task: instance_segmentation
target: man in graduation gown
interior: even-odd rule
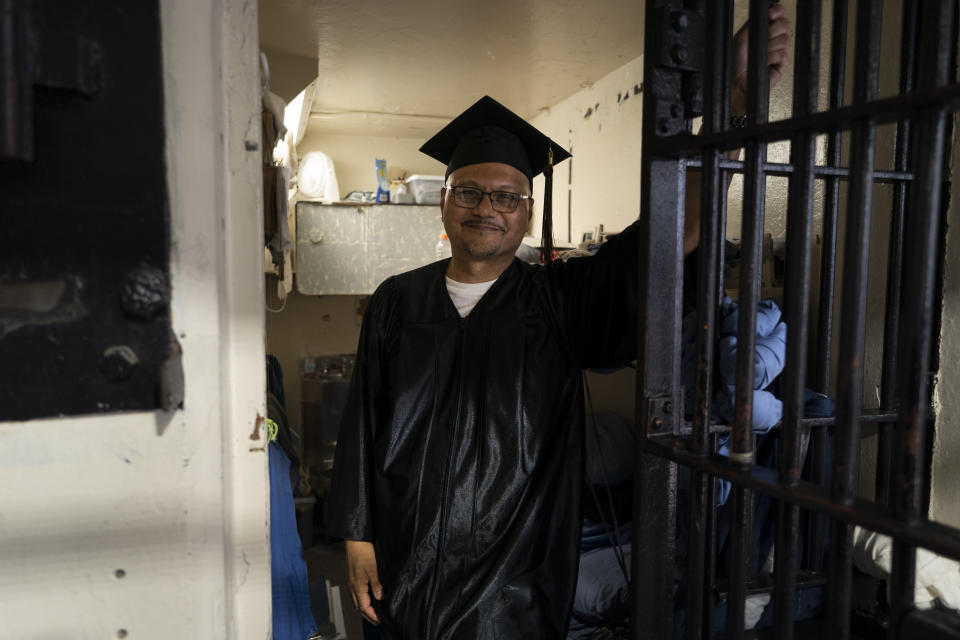
[[[369,560],[353,541],[371,542],[376,564],[362,572],[371,579],[372,600],[361,598],[357,605],[380,623],[387,638],[563,638],[577,575],[576,551],[580,533],[579,493],[583,461],[582,368],[622,366],[634,357],[637,231],[633,228],[606,244],[595,256],[542,268],[513,258],[531,218],[531,179],[545,167],[550,153],[559,161],[569,154],[492,99],[485,97],[424,145],[423,150],[448,165],[440,209],[454,257],[386,280],[374,293],[365,315],[351,390],[338,442],[328,532],[347,539],[352,571]]]
[[[635,358],[638,229],[636,223],[603,245],[595,256],[550,263],[543,267],[513,258],[532,216],[532,178],[570,156],[565,150],[491,98],[483,97],[420,148],[447,166],[445,187],[441,193],[441,214],[453,257],[386,280],[374,293],[365,312],[352,384],[339,435],[327,521],[327,534],[346,539],[348,575],[355,606],[391,640],[565,638],[577,578],[584,421],[582,369],[620,367]]]

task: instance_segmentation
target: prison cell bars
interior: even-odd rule
[[[760,299],[760,273],[762,254],[766,182],[762,172],[762,164],[766,158],[766,142],[748,139],[744,152],[743,202],[741,235],[738,332],[734,416],[729,443],[729,458],[736,463],[751,465],[755,457],[753,432],[754,360],[756,337],[757,306]],[[726,633],[728,638],[736,638],[743,628],[747,581],[753,574],[753,495],[745,488],[734,484],[730,493],[731,523],[727,546],[728,582]],[[762,29],[749,29],[748,48],[747,122],[754,125],[768,121],[769,77],[767,71],[767,32]],[[751,24],[767,25],[769,4],[753,2],[749,8],[749,20]]]
[[[946,117],[944,110],[933,107],[918,114],[914,135],[915,182],[910,192],[911,220],[904,233],[904,245],[909,257],[904,264],[905,293],[902,298],[901,316],[904,320],[898,338],[898,405],[900,412],[897,424],[897,456],[895,462],[895,483],[892,493],[892,512],[903,522],[918,523],[922,517],[923,456],[925,436],[927,386],[935,299],[934,278],[940,227],[939,223]],[[917,67],[916,85],[921,90],[946,84],[954,54],[948,44],[955,41],[956,2],[945,2],[924,5],[919,18],[921,27],[919,41],[922,52]],[[915,546],[908,541],[895,539],[891,583],[891,602],[896,622],[907,615],[912,605],[915,570]]]
[[[868,117],[853,122],[850,155],[851,175],[849,180],[843,258],[843,303],[841,309],[836,394],[836,415],[838,428],[834,430],[834,460],[831,487],[831,500],[846,504],[856,495],[858,488],[860,441],[861,432],[859,419],[862,407],[866,300],[872,203],[876,124]],[[831,523],[827,602],[827,635],[844,639],[849,636],[849,606],[852,596],[852,572],[853,526],[848,521],[835,520]],[[882,7],[881,0],[858,0],[856,13],[853,99],[855,104],[867,104],[876,98],[879,84],[880,35]]]
[[[888,251],[888,262],[880,404],[881,410],[893,411],[895,407],[897,360],[897,340],[899,328],[903,249],[903,231],[907,199],[907,181],[896,181],[893,186],[893,204]],[[914,88],[918,3],[904,2],[902,7],[901,62],[899,77],[899,93],[903,95],[911,92]],[[879,424],[878,431],[878,449],[875,488],[875,500],[882,504],[889,504],[892,457],[893,422]],[[910,120],[904,119],[897,122],[894,164],[897,171],[907,172],[909,165]]]
[[[637,374],[637,398],[644,398],[637,406],[637,424],[652,433],[672,433],[676,416],[683,415],[679,392],[678,334],[680,321],[679,302],[676,291],[680,276],[682,252],[684,191],[683,176],[677,161],[649,157],[642,160],[641,183],[657,185],[656,204],[673,215],[640,218],[642,240],[638,249],[640,275],[638,292],[641,302],[637,341],[639,362],[657,362],[655,367],[639,367]],[[631,561],[632,585],[639,575],[644,584],[632,590],[631,619],[634,636],[664,638],[673,636],[672,612],[674,604],[674,574],[677,465],[666,457],[654,455],[646,448],[650,441],[642,437],[638,440],[634,479],[634,513],[655,513],[658,517],[632,518],[633,539],[641,549],[649,549],[651,553],[633,553]],[[681,131],[676,122],[682,115],[682,71],[653,65],[647,59],[644,64],[645,78],[643,130],[669,134]],[[651,19],[660,7],[651,2],[646,8],[645,47],[663,46],[660,27],[666,25],[667,15]],[[685,28],[679,19],[676,27]]]
[[[790,250],[787,256],[785,280],[790,285],[785,289],[784,310],[788,329],[793,326],[808,327],[812,228],[813,222],[814,168],[816,156],[816,137],[811,131],[800,131],[791,140],[791,163],[796,169],[789,185],[787,222],[787,242]],[[780,462],[780,481],[789,486],[800,478],[810,428],[799,425],[804,416],[804,395],[808,342],[806,331],[800,331],[788,341],[782,389],[784,433],[781,437]],[[775,626],[781,634],[781,640],[792,640],[796,592],[795,579],[798,568],[796,551],[799,545],[800,510],[795,504],[780,502],[777,506],[778,511],[775,541],[775,593],[774,602]],[[818,106],[821,8],[820,2],[799,2],[797,6],[795,33],[793,115],[805,115],[816,111]]]
[[[688,568],[687,637],[711,637],[712,621],[710,552],[702,545],[712,545],[713,475],[734,481],[734,495],[751,489],[780,499],[774,608],[777,637],[792,638],[798,506],[833,518],[828,626],[830,637],[849,637],[851,524],[891,534],[895,540],[891,634],[909,630],[956,630],[956,619],[912,610],[913,551],[917,545],[954,558],[960,557],[960,534],[954,529],[921,520],[922,454],[927,413],[927,373],[931,342],[946,109],[956,107],[960,94],[956,85],[946,86],[955,25],[954,2],[923,3],[919,41],[924,48],[916,91],[911,92],[916,19],[905,6],[900,97],[876,100],[881,3],[869,0],[858,2],[855,103],[842,108],[842,64],[833,64],[830,112],[816,113],[815,65],[819,59],[819,2],[798,3],[794,114],[790,120],[763,125],[766,105],[764,50],[751,40],[750,87],[750,124],[745,131],[724,131],[726,95],[719,108],[712,104],[720,93],[707,74],[704,136],[674,138],[662,115],[681,99],[679,72],[647,49],[645,75],[662,82],[645,96],[640,353],[644,363],[638,378],[638,424],[642,425],[635,496],[635,540],[641,553],[634,554],[634,638],[671,636],[673,579],[667,563],[672,556],[677,461],[694,471]],[[789,332],[780,474],[750,465],[750,399],[741,389],[752,374],[737,362],[738,411],[731,440],[740,460],[728,460],[709,452],[708,437],[719,429],[709,423],[711,339],[715,337],[715,306],[710,303],[722,260],[721,215],[725,198],[723,171],[742,166],[747,174],[744,243],[762,220],[761,184],[765,174],[792,175],[789,204],[786,310]],[[800,401],[804,375],[813,178],[827,178],[825,232],[836,233],[839,178],[851,179],[847,218],[837,418],[803,419]],[[663,401],[677,407],[678,389],[668,383],[679,378],[676,358],[649,360],[669,348],[679,353],[677,330],[655,325],[655,310],[666,302],[675,312],[679,307],[677,261],[677,244],[662,236],[662,229],[682,230],[684,165],[702,167],[703,197],[722,202],[703,202],[698,310],[698,363],[693,430],[664,408]],[[861,407],[864,300],[872,186],[881,180],[895,183],[888,287],[899,287],[902,254],[903,296],[888,294],[884,344],[884,374],[897,362],[898,415],[887,396],[878,412],[864,412]],[[855,498],[860,423],[898,420],[892,506]],[[838,447],[832,489],[798,478],[805,431],[837,423]],[[878,172],[872,167],[875,125],[899,119],[895,171]],[[835,251],[825,237],[822,283],[818,343],[830,345]],[[740,637],[748,565],[733,559],[728,598],[728,637]],[[755,325],[756,279],[743,277],[740,303],[752,306],[744,320],[741,307],[740,354],[750,353]],[[923,109],[914,144],[919,148],[915,188],[910,191],[912,218],[904,230],[903,205],[909,180],[908,119]],[[722,9],[706,6],[714,72],[728,68],[728,50],[722,50],[720,18],[732,5],[726,1]],[[757,151],[763,142],[789,138],[793,140],[791,165],[767,164]],[[833,62],[845,59],[846,2],[834,5]],[[647,43],[657,41],[650,31],[666,24],[669,11],[683,11],[679,2],[648,4]],[[671,506],[655,526],[637,526],[647,508],[665,500],[656,491],[666,485]],[[843,129],[853,129],[851,169],[839,168],[839,135]],[[828,167],[814,167],[814,133],[828,133]],[[751,531],[749,510],[739,512],[732,537],[744,548]],[[829,356],[821,348],[816,373],[818,390],[829,388]],[[720,160],[719,153],[748,143],[744,164]],[[749,11],[754,24],[763,23],[769,3],[754,0]],[[807,568],[818,568],[818,544],[805,560]],[[759,255],[747,248],[747,270],[755,270]],[[691,444],[676,436],[692,431]],[[702,161],[681,159],[699,153]],[[666,257],[653,248],[667,246]],[[658,571],[643,574],[653,563]]]
[[[701,198],[698,281],[705,283],[697,291],[697,361],[704,364],[696,370],[691,450],[703,456],[712,450],[710,431],[710,390],[713,386],[714,350],[716,335],[714,319],[717,312],[721,277],[714,265],[722,262],[724,216],[719,209],[722,200],[725,204],[726,178],[720,167],[721,153],[718,149],[705,149],[702,156],[703,168],[700,179]],[[689,595],[686,606],[687,638],[695,639],[711,632],[714,606],[713,585],[716,559],[715,544],[715,484],[710,476],[698,470],[692,470],[691,477],[690,519],[687,570]],[[729,118],[728,110],[731,69],[729,49],[732,24],[732,4],[715,2],[706,5],[706,50],[723,53],[711,57],[704,75],[704,129],[709,132],[722,131]]]
[[[834,287],[836,272],[836,253],[840,179],[832,176],[826,180],[822,232],[821,266],[818,302],[819,306],[814,390],[823,394],[830,394],[830,371],[833,335],[834,299]],[[846,50],[848,23],[848,1],[834,1],[831,37],[829,109],[835,111],[843,106],[846,73]],[[823,515],[815,512],[808,516],[808,543],[806,550],[805,566],[812,571],[819,571],[822,567],[822,554],[825,524]],[[827,430],[817,428],[812,435],[811,461],[808,478],[820,485],[826,485],[828,474],[826,456],[828,444]],[[842,138],[841,131],[837,130],[827,134],[827,165],[835,168],[840,167]]]

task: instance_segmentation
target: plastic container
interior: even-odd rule
[[[444,185],[444,176],[414,175],[406,179],[406,183],[414,197],[415,203],[423,205],[436,205],[440,203],[440,192]]]
[[[387,170],[386,160],[377,158],[375,161],[377,180],[378,186],[376,194],[376,202],[380,204],[390,203],[390,182],[386,175],[386,168]]]
[[[447,234],[442,233],[436,247],[437,261],[452,257],[452,252],[450,242]]]
[[[398,178],[391,180],[390,191],[390,202],[393,204],[414,204],[414,196],[408,192],[408,187],[403,180]]]

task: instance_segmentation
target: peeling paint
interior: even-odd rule
[[[252,431],[249,437],[250,440],[255,441],[260,440],[260,429],[266,420],[257,411],[255,423]]]
[[[554,215],[564,229],[563,240],[575,243],[580,241],[584,232],[593,231],[600,222],[612,229],[621,229],[635,220],[640,206],[639,176],[634,168],[639,166],[642,122],[640,111],[642,100],[635,99],[626,104],[627,95],[635,96],[641,93],[642,58],[637,58],[564,101],[551,106],[550,111],[538,115],[533,124],[557,139],[566,139],[571,147],[577,147],[574,161],[581,169],[575,170],[571,162],[564,185],[554,184]],[[608,194],[601,211],[596,208],[594,200],[598,191]],[[539,227],[541,211],[535,208],[533,228]],[[631,140],[631,144],[623,144],[623,140]],[[621,101],[615,103],[619,92]],[[535,189],[543,188],[541,182]],[[599,111],[601,104],[607,107]]]

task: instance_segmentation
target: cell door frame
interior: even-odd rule
[[[744,605],[752,572],[744,558],[750,557],[753,495],[769,495],[777,504],[774,584],[761,589],[772,593],[776,638],[793,638],[797,586],[824,584],[827,591],[826,636],[850,638],[854,525],[892,536],[894,556],[890,581],[891,637],[960,637],[958,617],[942,610],[920,611],[913,607],[914,551],[918,546],[960,560],[960,531],[928,520],[923,494],[932,344],[937,317],[945,160],[952,111],[960,107],[960,85],[955,83],[956,1],[904,2],[900,93],[878,99],[882,1],[856,1],[853,94],[843,101],[848,2],[832,3],[830,108],[818,108],[822,1],[798,1],[795,32],[793,113],[789,119],[770,122],[765,30],[752,30],[749,36],[747,122],[744,128],[732,127],[728,110],[733,0],[647,0],[645,36],[637,399],[638,441],[634,493],[632,632],[634,638],[673,638],[678,576],[687,573],[685,614],[686,638],[711,638],[717,587],[715,576],[715,477],[731,482],[728,580],[725,586],[727,638],[744,637]],[[784,408],[777,471],[753,463],[752,403],[766,176],[789,176],[784,317],[789,328],[781,390]],[[735,415],[731,426],[717,424],[709,403],[717,384],[714,373],[720,276],[724,259],[727,172],[743,172],[744,183]],[[873,188],[876,181],[894,184],[880,410],[867,412],[862,405],[866,294]],[[808,377],[814,186],[817,179],[826,183],[818,335],[821,356],[809,376],[821,392],[828,389],[836,261],[841,256],[843,292],[840,311],[835,417],[805,418],[803,393]],[[695,385],[681,387],[681,329],[685,195],[688,169],[699,169],[701,191]],[[868,422],[880,425],[878,501],[860,499],[857,492],[861,427]],[[825,568],[816,557],[798,558],[802,508],[810,513],[810,546],[817,549],[825,517],[829,520],[830,557]],[[898,123],[894,171],[879,171],[873,166],[878,124]],[[840,180],[849,182],[844,247],[836,248]],[[676,566],[676,518],[688,520],[687,566]],[[791,163],[768,163],[766,144],[783,139],[791,142]],[[689,511],[678,513],[677,488],[680,467],[690,469]],[[750,1],[750,24],[766,24],[770,0]],[[832,474],[828,484],[824,453],[829,426],[834,425]],[[716,454],[712,439],[717,432],[729,432],[730,457]],[[827,136],[827,163],[817,164],[816,139]],[[849,130],[850,163],[841,165],[840,141]],[[800,475],[808,449],[814,464],[813,478]],[[703,114],[701,135],[690,134],[692,117]],[[692,395],[693,419],[684,417],[684,395]],[[744,161],[727,160],[727,151],[744,148]]]

